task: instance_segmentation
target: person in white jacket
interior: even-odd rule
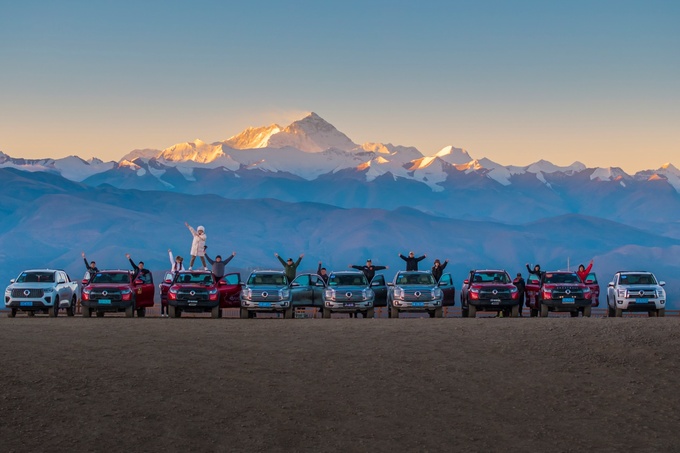
[[[181,256],[173,257],[173,253],[172,253],[171,249],[168,249],[169,258],[171,266],[171,271],[174,275],[178,272],[186,270],[185,269],[183,265],[183,259]]]
[[[203,226],[199,226],[195,231],[186,221],[185,225],[189,229],[193,236],[193,239],[191,249],[191,259],[189,265],[189,270],[192,270],[193,265],[195,260],[198,255],[203,265],[204,270],[207,270],[207,266],[205,258],[205,245],[207,237]]]

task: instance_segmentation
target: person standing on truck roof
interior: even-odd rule
[[[322,267],[322,263],[320,260],[318,264],[317,274],[323,280],[326,285],[328,284],[329,276],[325,267]]]
[[[585,283],[586,280],[592,268],[593,264],[593,260],[591,259],[587,268],[582,264],[580,264],[577,271],[576,272],[582,282]]]
[[[401,253],[397,255],[406,262],[406,271],[418,271],[418,262],[419,262],[426,258],[426,254],[416,258],[414,252],[410,250],[408,257],[401,254]]]
[[[171,271],[174,275],[178,272],[186,270],[185,269],[183,265],[183,259],[182,257],[178,255],[179,256],[173,258],[173,254],[171,250],[172,249],[168,249],[169,258],[171,266]]]
[[[367,259],[365,266],[355,265],[349,265],[349,267],[359,270],[363,272],[367,279],[369,284],[373,280],[376,271],[387,269],[390,267],[388,266],[374,266],[371,259]]]
[[[288,280],[289,284],[295,279],[296,275],[297,269],[304,255],[305,254],[300,254],[300,255],[296,262],[293,262],[292,258],[288,258],[286,262],[280,257],[278,253],[273,254],[276,256],[283,266],[285,274]]]
[[[449,260],[447,258],[443,264],[442,264],[439,259],[435,259],[432,267],[431,272],[436,281],[439,282],[440,279],[443,274],[443,272],[447,265]]]
[[[225,267],[235,256],[237,252],[233,252],[227,259],[223,261],[221,255],[216,256],[215,260],[212,260],[208,255],[206,250],[205,255],[207,260],[212,266],[212,272],[215,277],[218,281],[224,277],[225,273]]]
[[[89,278],[91,279],[94,275],[95,274],[99,272],[99,271],[96,265],[95,261],[91,261],[88,265],[88,261],[84,252],[81,253],[83,260],[84,258],[84,263],[88,273],[89,273]]]
[[[133,281],[139,278],[146,283],[150,281],[149,274],[150,276],[150,271],[144,267],[144,262],[140,261],[137,266],[131,258],[129,253],[125,255],[128,259],[134,271],[133,276]]]
[[[192,270],[195,260],[198,255],[203,265],[204,270],[207,270],[207,266],[205,258],[205,243],[207,238],[204,227],[200,226],[195,230],[185,221],[185,226],[189,229],[193,236],[193,239],[191,249],[191,259],[189,265],[189,270]]]

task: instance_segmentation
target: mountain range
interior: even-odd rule
[[[603,282],[617,270],[634,267],[651,269],[667,282],[670,293],[680,293],[680,280],[673,280],[680,270],[680,172],[671,164],[630,175],[619,168],[589,168],[579,162],[563,168],[543,160],[528,166],[504,166],[483,158],[474,160],[466,150],[449,146],[429,156],[412,147],[375,143],[358,144],[314,113],[287,126],[273,125],[246,130],[223,141],[210,144],[197,140],[162,149],[135,149],[117,162],[71,157],[60,159],[17,159],[0,152],[0,277],[7,281],[25,267],[60,266],[78,276],[83,271],[80,250],[106,267],[128,267],[123,255],[128,252],[155,270],[167,268],[167,248],[184,253],[192,240],[183,222],[206,225],[210,253],[239,253],[233,265],[244,272],[256,267],[279,267],[272,253],[294,256],[306,253],[302,268],[313,270],[320,259],[332,270],[363,262],[368,256],[394,270],[404,266],[397,254],[414,250],[431,258],[450,259],[449,269],[458,283],[470,267],[505,267],[511,272],[521,271],[525,262],[540,262],[544,268],[563,268],[593,259]]]

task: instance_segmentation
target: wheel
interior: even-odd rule
[[[583,312],[582,312],[584,317],[591,317],[592,312],[592,308],[591,306],[587,306],[583,308]]]
[[[476,318],[477,308],[477,307],[473,305],[469,305],[468,310],[468,317],[472,318]]]
[[[256,318],[256,312],[254,311],[248,311],[247,315],[249,319],[253,319]]]
[[[541,303],[540,308],[540,317],[548,317],[549,311],[549,309],[547,305]]]
[[[144,308],[138,308],[137,311],[137,316],[141,318],[144,317],[145,317],[146,312],[146,308],[142,307]]]
[[[579,316],[579,312],[578,310],[576,311],[571,311],[570,314],[571,317],[577,317]]]
[[[469,316],[469,310],[467,308],[463,308],[461,312],[463,318],[468,318]]]
[[[249,311],[245,308],[240,308],[240,319],[248,319],[249,317]]]
[[[169,305],[168,306],[168,313],[169,317],[174,318],[179,317],[177,316],[178,312],[178,311],[175,306]]]
[[[442,318],[443,316],[443,307],[439,307],[434,310],[434,317],[437,318]]]
[[[665,308],[662,308],[657,310],[657,316],[660,317],[665,317]]]
[[[365,317],[370,319],[374,318],[374,308],[369,308],[365,313]]]
[[[428,314],[430,318],[434,318],[435,317],[435,313],[434,310],[428,310]]]
[[[222,318],[223,316],[223,311],[220,309],[218,313],[218,318]]]
[[[623,311],[622,309],[617,309],[619,308],[615,309],[615,317],[622,317]]]
[[[294,307],[290,307],[290,308],[284,310],[284,319],[292,319],[294,316]]]
[[[8,317],[12,318],[16,317],[17,311],[17,309],[15,308],[11,308],[11,309],[8,313]]]
[[[134,304],[132,304],[126,308],[125,311],[125,316],[126,318],[130,318],[134,317]]]
[[[615,310],[609,306],[609,302],[607,299],[607,316],[610,317],[614,317],[615,315]]]
[[[530,309],[530,317],[538,317],[539,311],[536,309]]]
[[[322,318],[328,319],[331,318],[331,310],[327,308],[323,308],[322,313]]]
[[[82,316],[88,318],[90,318],[92,313],[91,308],[83,305],[81,305]]]
[[[657,311],[655,310],[652,310],[648,311],[648,316],[651,317],[657,317],[658,315]]]
[[[219,318],[220,310],[221,312],[219,305],[217,306],[212,308],[211,311],[211,318],[215,319]]]
[[[60,298],[56,297],[52,307],[49,308],[48,313],[50,317],[57,317],[59,313],[59,299]]]
[[[390,309],[390,317],[393,318],[399,318],[399,310],[395,307],[391,306]]]
[[[513,306],[511,310],[510,316],[514,318],[519,317],[519,313],[520,309],[519,305],[515,305],[517,306]]]
[[[75,314],[77,302],[77,299],[75,295],[74,295],[71,301],[71,303],[69,307],[67,307],[66,312],[68,317],[73,317]]]
[[[32,317],[36,316],[35,315],[35,312],[31,311],[28,311],[27,314],[27,316]]]
[[[99,318],[104,317],[105,314],[104,311],[97,311],[95,316]]]

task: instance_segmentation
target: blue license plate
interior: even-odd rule
[[[574,303],[575,301],[575,299],[570,297],[568,298],[564,298],[561,300],[565,303]]]
[[[269,302],[260,302],[259,305],[261,307],[271,307],[271,303]]]
[[[649,299],[645,298],[639,298],[634,301],[637,303],[647,304],[649,301]]]
[[[33,306],[33,302],[27,301],[29,302],[23,301],[21,303],[20,301],[20,306]]]
[[[347,307],[351,308],[355,306],[355,304],[353,303],[345,303],[344,306]]]
[[[111,300],[109,299],[100,299],[98,302],[99,304],[104,305],[109,305],[111,304]]]
[[[422,302],[414,302],[412,305],[415,307],[423,307],[424,305],[424,303]]]

